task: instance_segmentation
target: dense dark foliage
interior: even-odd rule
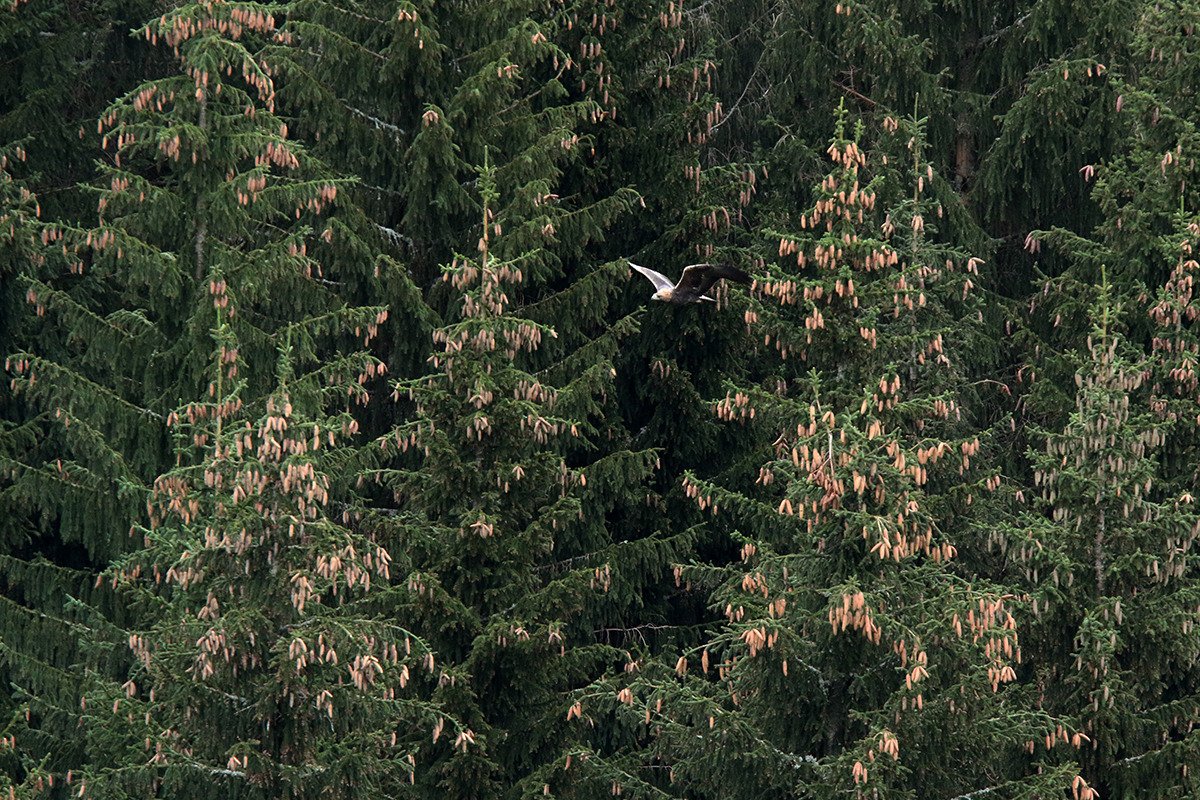
[[[0,7],[0,328],[7,377],[0,410],[0,788],[11,797],[689,797],[1192,797],[1200,790],[1200,586],[1196,574],[1200,343],[1196,336],[1198,4],[1177,2],[756,2],[651,0],[178,2],[11,0]],[[730,262],[754,276],[754,286],[717,285],[714,304],[657,304],[627,258],[674,275],[695,261]]]

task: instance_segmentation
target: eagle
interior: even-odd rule
[[[717,302],[705,294],[717,281],[724,278],[749,285],[752,281],[749,275],[734,266],[704,263],[690,265],[685,268],[678,282],[674,283],[664,275],[654,270],[629,262],[630,267],[642,274],[652,282],[656,289],[651,299],[678,305],[694,304],[702,300]]]

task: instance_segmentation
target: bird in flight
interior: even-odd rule
[[[705,294],[717,281],[724,278],[745,284],[752,283],[750,276],[741,270],[732,266],[702,263],[686,266],[678,282],[674,283],[664,275],[654,270],[629,262],[630,266],[642,274],[652,282],[656,289],[651,299],[678,305],[686,305],[704,301],[717,302]]]

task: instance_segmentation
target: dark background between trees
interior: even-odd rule
[[[1200,592],[1195,545],[1200,407],[1197,281],[1200,5],[1184,2],[734,2],[727,0],[289,3],[6,0],[0,11],[0,337],[7,371],[0,412],[0,787],[9,797],[860,798],[1186,798],[1200,793]],[[753,274],[754,287],[718,287],[718,304],[660,307],[626,258],[675,274],[692,261],[727,261]]]

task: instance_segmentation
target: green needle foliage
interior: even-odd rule
[[[1196,24],[1196,2],[1017,3],[671,0],[182,2],[13,0],[0,4],[0,336],[7,377],[0,399],[0,791],[12,797],[412,797],[1183,798],[1196,794],[1200,595],[1195,584],[1197,392]],[[734,264],[755,282],[713,286],[714,303],[659,305],[627,258],[676,277],[689,262]]]
[[[348,307],[336,293],[339,266],[326,247],[356,216],[338,226],[339,190],[349,185],[287,137],[288,124],[275,114],[274,83],[258,49],[288,34],[275,28],[271,7],[183,5],[142,28],[145,39],[174,49],[179,73],[146,83],[114,102],[98,123],[110,161],[98,168],[96,225],[43,224],[26,281],[28,303],[54,320],[54,338],[9,359],[15,386],[40,415],[9,433],[33,463],[11,460],[8,496],[40,511],[46,531],[86,553],[86,564],[99,570],[94,587],[80,587],[82,563],[49,565],[43,557],[9,562],[8,581],[34,589],[6,598],[10,618],[25,619],[25,636],[76,639],[68,650],[44,654],[36,645],[10,648],[7,659],[19,704],[10,734],[23,756],[10,778],[27,789],[67,779],[81,796],[220,793],[303,796],[364,790],[392,793],[411,778],[413,741],[448,719],[418,686],[435,668],[430,649],[392,620],[388,544],[357,526],[363,510],[349,479],[356,471],[354,406],[368,398],[362,385],[384,369],[365,349],[388,314],[384,307]],[[69,596],[47,603],[35,579],[53,570]]]
[[[1076,408],[1063,431],[1044,431],[1045,450],[1031,455],[1040,489],[1023,535],[1002,537],[1002,544],[1017,549],[1038,624],[1036,645],[1047,705],[1060,711],[1066,721],[1060,736],[1046,739],[1047,761],[1063,757],[1052,750],[1081,734],[1088,743],[1077,755],[1091,784],[1114,792],[1155,785],[1160,796],[1185,796],[1193,790],[1174,742],[1186,741],[1196,705],[1194,655],[1197,643],[1193,630],[1197,591],[1188,569],[1188,554],[1200,528],[1189,491],[1180,494],[1158,485],[1157,455],[1172,434],[1173,421],[1161,412],[1161,402],[1147,396],[1149,367],[1142,355],[1132,351],[1118,327],[1119,308],[1113,304],[1104,284],[1089,347],[1077,370]]]
[[[625,319],[604,339],[535,371],[525,365],[543,363],[537,352],[558,335],[554,328],[524,316],[511,300],[527,281],[536,252],[505,258],[495,255],[507,235],[498,221],[517,204],[497,188],[501,168],[485,163],[478,176],[482,204],[477,258],[459,254],[443,273],[455,296],[454,320],[434,330],[433,374],[395,383],[394,396],[413,405],[414,414],[376,442],[379,455],[394,463],[375,472],[375,480],[390,491],[395,512],[380,516],[378,524],[399,538],[413,562],[407,583],[412,619],[440,655],[446,675],[434,697],[468,727],[455,738],[435,742],[417,764],[440,796],[471,797],[500,796],[561,783],[561,766],[579,739],[569,726],[567,693],[630,654],[596,638],[599,630],[619,624],[640,605],[644,584],[660,575],[691,544],[688,535],[622,537],[611,521],[634,516],[642,500],[636,489],[655,470],[656,454],[610,445],[603,417],[616,373],[605,356],[635,324]],[[571,301],[562,295],[547,297],[542,306]]]
[[[741,543],[740,559],[727,565],[680,565],[675,581],[704,588],[722,622],[670,664],[600,683],[581,703],[637,732],[643,747],[594,770],[626,794],[649,796],[676,788],[733,797],[781,796],[820,797],[856,792],[901,796],[954,796],[972,791],[1047,792],[1068,787],[1074,775],[1068,765],[1034,774],[1012,766],[1025,742],[1053,721],[1027,704],[1016,680],[1022,657],[1015,604],[1003,586],[967,579],[957,564],[956,540],[968,531],[953,521],[999,482],[971,463],[984,445],[971,426],[962,347],[947,349],[946,340],[968,341],[978,320],[972,294],[977,259],[938,238],[939,203],[931,194],[937,177],[923,159],[923,122],[891,120],[876,147],[868,150],[861,134],[839,133],[827,149],[833,164],[813,191],[816,202],[785,230],[764,230],[777,243],[778,255],[743,318],[759,335],[752,384],[734,383],[712,409],[719,421],[746,429],[759,446],[715,479],[689,471],[682,482],[687,495]]]

